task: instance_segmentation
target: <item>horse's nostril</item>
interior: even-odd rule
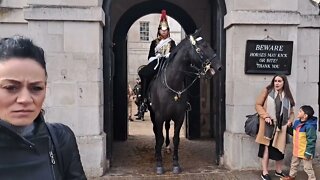
[[[217,71],[221,71],[222,69],[222,65],[219,63],[220,64],[216,63],[218,64],[213,64],[212,67]]]

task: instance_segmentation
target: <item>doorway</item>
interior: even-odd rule
[[[127,60],[128,55],[127,46],[127,34],[129,29],[134,22],[141,17],[148,14],[161,12],[162,9],[166,9],[169,14],[180,23],[187,34],[193,33],[196,29],[197,25],[194,19],[195,13],[190,14],[183,9],[178,3],[175,4],[164,1],[145,1],[141,3],[128,3],[129,8],[122,14],[120,18],[116,20],[109,31],[112,43],[112,56],[109,56],[112,60],[110,64],[112,81],[108,87],[112,87],[112,96],[111,101],[112,103],[108,110],[112,112],[105,120],[106,127],[105,129],[108,135],[107,144],[107,157],[111,159],[118,158],[116,149],[117,143],[121,144],[121,143],[130,141],[130,136],[128,127],[127,100],[126,92],[127,90],[128,75]],[[213,99],[218,101],[210,102],[211,106],[210,110],[212,115],[210,116],[212,129],[212,135],[219,143],[219,148],[213,144],[210,145],[212,151],[209,156],[218,159],[223,151],[223,141],[222,141],[224,129],[224,103],[224,96],[222,95],[224,91],[224,75],[215,78],[210,83],[210,91]],[[210,1],[211,15],[210,14],[211,24],[211,30],[205,30],[205,34],[212,39],[207,39],[217,51],[219,57],[223,57],[223,50],[221,50],[221,38],[218,34],[224,31],[213,30],[218,27],[223,29],[223,23],[219,22],[217,15],[218,10],[213,10],[218,6]],[[187,129],[189,139],[195,139],[194,143],[201,133],[200,126],[200,97],[195,97],[192,101],[193,112],[192,110],[187,117],[187,120],[191,120],[192,124]],[[192,90],[194,94],[200,94],[200,82],[194,86]],[[108,17],[112,16],[113,12],[109,11]],[[219,161],[215,160],[210,163],[214,164]],[[219,86],[212,86],[213,83],[217,83]],[[111,161],[111,166],[113,166],[114,161]],[[223,19],[220,14],[220,20]],[[115,7],[116,2],[113,2]],[[109,9],[112,9],[111,4]]]

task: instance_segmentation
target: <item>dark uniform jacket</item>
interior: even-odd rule
[[[32,135],[24,137],[16,133],[12,126],[0,119],[0,179],[3,180],[76,180],[87,180],[80,160],[80,157],[74,134],[69,127],[61,124],[51,124],[51,128],[55,134],[54,134],[59,143],[53,146],[53,142],[46,124],[40,115],[34,122],[34,127]],[[58,158],[56,148],[60,151],[60,156],[64,156]]]
[[[159,42],[159,39],[156,39],[152,41],[150,47],[149,51],[148,60],[151,56],[152,57],[156,56],[155,49],[155,48]],[[176,45],[174,40],[172,40],[168,43],[170,43],[169,52],[171,52],[172,48],[174,48]]]
[[[149,62],[147,65],[140,69],[140,70],[138,73],[142,81],[142,97],[145,98],[146,98],[147,90],[147,88],[149,84],[158,71],[159,70],[159,66],[162,66],[162,64],[165,60],[165,57],[162,57],[170,53],[171,51],[176,45],[174,40],[172,40],[166,44],[161,47],[158,52],[155,52],[155,49],[158,44],[161,41],[158,39],[156,39],[151,42],[148,58]],[[158,53],[162,56],[161,58],[157,60],[155,59],[152,61],[150,61],[150,58],[154,58],[156,57],[156,53],[158,54]]]

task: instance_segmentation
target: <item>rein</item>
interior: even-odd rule
[[[166,72],[168,64],[168,62],[166,62],[166,64],[164,68],[164,84],[168,89],[176,94],[174,97],[174,100],[177,101],[180,99],[181,95],[182,94],[188,90],[195,82],[196,80],[200,78],[200,75],[204,75],[209,69],[210,71],[210,66],[211,64],[209,59],[206,59],[202,66],[204,69],[204,71],[202,73],[201,70],[192,64],[190,64],[191,67],[197,71],[197,73],[192,73],[190,74],[195,74],[196,76],[190,84],[185,88],[179,91],[177,91],[173,89],[168,85],[167,80]],[[189,39],[192,46],[195,51],[199,56],[201,60],[204,60],[206,56],[196,44],[196,41],[203,39],[200,37],[195,40],[193,36],[190,35],[190,39]]]
[[[182,93],[183,93],[191,87],[198,78],[201,78],[198,76],[197,75],[194,79],[187,87],[180,91],[177,91],[173,89],[167,84],[166,71],[167,68],[165,68],[164,71],[164,85],[170,90],[176,94],[174,97],[175,102],[176,101],[180,99]]]

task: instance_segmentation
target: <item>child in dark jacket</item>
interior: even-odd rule
[[[290,171],[289,176],[280,179],[283,180],[294,180],[297,174],[298,168],[300,161],[303,161],[304,169],[308,176],[308,180],[316,180],[315,174],[312,165],[312,160],[315,154],[315,150],[317,137],[317,118],[313,116],[314,112],[313,107],[306,105],[300,107],[300,109],[297,116],[298,120],[295,121],[293,125],[293,154],[292,158]]]

